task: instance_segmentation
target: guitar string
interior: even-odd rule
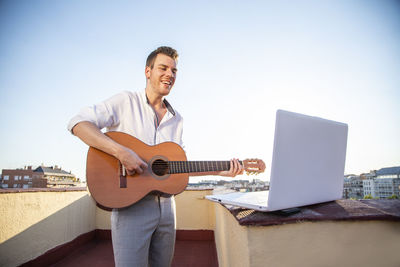
[[[166,169],[168,174],[180,173],[203,172],[216,171],[220,171],[229,170],[230,166],[230,161],[162,161],[160,162],[154,162],[152,165],[152,170],[156,172],[165,172]],[[243,165],[243,161],[238,162]]]
[[[177,173],[200,172],[215,171],[221,171],[229,169],[230,161],[167,161],[161,162],[154,162],[152,165],[152,170],[156,172],[164,172],[166,169],[170,174]],[[241,165],[243,163],[240,161]]]

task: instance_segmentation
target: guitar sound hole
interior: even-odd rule
[[[153,173],[157,175],[158,176],[163,176],[167,174],[168,172],[168,163],[166,161],[159,159],[158,159],[153,162],[152,167]]]

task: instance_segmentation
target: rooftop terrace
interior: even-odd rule
[[[400,200],[342,200],[304,207],[298,213],[286,215],[281,213],[266,213],[227,207],[205,200],[204,196],[212,193],[212,190],[192,190],[184,192],[176,197],[177,213],[177,240],[173,266],[400,266]],[[110,237],[110,213],[97,207],[85,188],[78,189],[46,189],[42,190],[22,189],[14,189],[0,190],[0,266],[113,266],[113,254]]]

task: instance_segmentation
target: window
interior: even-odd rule
[[[25,185],[24,183],[23,188],[29,188],[29,187],[26,183]]]
[[[16,188],[18,187],[18,184],[13,184],[13,187]]]
[[[4,175],[3,178],[5,180],[9,180],[9,175]]]
[[[29,180],[31,178],[29,176],[25,175],[24,178],[24,180]]]
[[[2,184],[3,188],[8,188],[8,184],[3,184],[3,186]]]
[[[17,181],[18,180],[18,176],[16,176],[18,175],[14,176],[14,180]]]

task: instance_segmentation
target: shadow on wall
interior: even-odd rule
[[[59,245],[63,244],[72,240],[81,234],[86,233],[95,229],[96,206],[92,198],[87,193],[70,204],[49,215],[31,226],[0,244],[0,266],[17,266],[35,258],[43,254],[47,251]],[[6,218],[5,221],[10,224],[24,224],[20,222],[30,219],[22,217],[18,218]],[[30,203],[26,203],[27,208],[31,207]],[[53,200],[57,201],[57,196]],[[37,193],[40,194],[47,194],[45,193]]]

